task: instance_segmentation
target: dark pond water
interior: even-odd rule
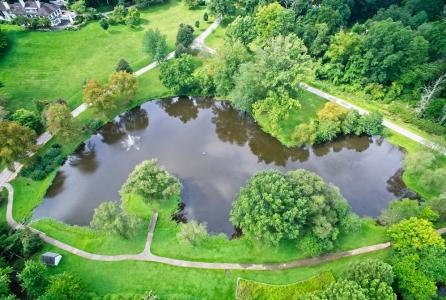
[[[181,199],[185,204],[184,212],[188,218],[194,218],[202,222],[207,222],[210,232],[232,233],[234,229],[228,219],[232,202],[239,190],[254,173],[263,170],[273,168],[283,171],[304,168],[315,172],[338,187],[351,205],[354,211],[360,215],[377,216],[391,199],[402,197],[407,191],[401,180],[401,162],[404,156],[403,152],[381,138],[359,137],[346,137],[331,143],[306,149],[290,149],[283,146],[275,139],[261,131],[252,119],[237,112],[226,102],[180,98],[173,98],[160,101],[149,102],[118,117],[85,142],[64,164],[42,203],[34,212],[34,218],[52,217],[70,224],[86,225],[90,222],[94,210],[101,202],[112,200],[119,201],[118,190],[134,167],[144,160],[155,158],[172,174],[179,178],[184,186]],[[136,146],[129,149],[124,144],[129,135],[136,137]]]

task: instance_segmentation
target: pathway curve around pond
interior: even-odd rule
[[[311,266],[345,257],[353,256],[381,250],[388,248],[392,245],[388,242],[359,248],[347,251],[332,253],[313,258],[301,259],[284,263],[256,264],[228,263],[191,261],[181,260],[158,256],[151,253],[151,245],[158,215],[158,213],[154,212],[150,221],[149,225],[147,238],[144,250],[140,254],[108,255],[103,255],[90,253],[64,243],[48,236],[44,233],[31,227],[16,222],[13,217],[13,206],[14,188],[8,183],[16,177],[22,166],[20,163],[14,163],[14,173],[5,168],[0,174],[0,188],[5,187],[8,191],[8,196],[6,218],[9,225],[14,229],[22,229],[27,227],[33,232],[37,234],[45,242],[70,253],[90,260],[105,261],[117,261],[134,260],[161,263],[181,267],[209,269],[240,270],[276,270],[287,269],[306,266]],[[300,84],[303,88],[312,93],[322,97],[330,101],[334,101],[342,106],[356,110],[363,114],[369,113],[368,112],[348,102],[305,84]],[[205,45],[204,41],[220,23],[220,19],[217,19],[202,33],[195,39],[192,48],[206,51],[213,54],[217,51]],[[425,139],[389,121],[384,120],[384,125],[400,134],[421,144],[431,147],[434,145]],[[137,77],[149,71],[158,66],[158,62],[154,62],[134,73]],[[47,131],[37,138],[37,145],[42,145],[48,142],[52,137]],[[76,117],[88,108],[87,104],[82,104],[72,111],[72,115]],[[165,59],[170,59],[174,57],[174,52],[170,52]],[[442,228],[437,231],[441,234],[446,233],[446,228]]]
[[[158,212],[154,212],[149,223],[146,243],[143,251],[139,254],[105,255],[90,253],[74,247],[48,236],[44,233],[31,227],[16,222],[13,217],[13,208],[14,188],[8,183],[4,184],[8,192],[8,198],[6,216],[8,224],[14,229],[23,229],[27,227],[44,241],[49,244],[75,255],[91,260],[102,261],[106,262],[131,260],[161,263],[174,266],[181,267],[207,269],[232,270],[251,270],[255,271],[270,270],[280,270],[308,266],[312,266],[346,257],[349,257],[381,250],[391,247],[390,242],[367,246],[347,251],[326,254],[318,257],[301,259],[283,263],[256,264],[208,262],[191,261],[169,258],[155,255],[150,251],[158,216]],[[438,230],[438,234],[446,233],[446,227]]]

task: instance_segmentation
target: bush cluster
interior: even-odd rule
[[[53,144],[50,148],[45,154],[41,155],[35,155],[32,163],[21,171],[21,176],[28,177],[34,180],[42,180],[48,176],[52,172],[60,165],[63,163],[66,157],[62,152],[61,146],[58,144]]]
[[[328,102],[323,109],[318,112],[317,119],[310,122],[311,123],[297,125],[292,135],[292,138],[295,143],[299,145],[324,143],[331,141],[341,134],[348,135],[354,134],[359,135],[365,134],[370,136],[382,134],[383,128],[383,118],[381,114],[374,112],[364,115],[360,115],[356,110],[348,110],[332,102]]]

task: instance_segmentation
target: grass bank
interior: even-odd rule
[[[96,21],[76,31],[40,32],[30,32],[16,26],[8,25],[2,25],[2,30],[7,32],[10,45],[0,60],[0,80],[5,84],[4,91],[9,97],[7,108],[11,110],[22,108],[33,109],[32,99],[44,99],[52,101],[63,97],[72,109],[81,103],[82,86],[86,80],[94,78],[104,81],[113,70],[118,60],[122,58],[126,59],[135,71],[153,61],[142,49],[142,39],[145,31],[150,28],[157,28],[167,36],[169,50],[173,50],[177,31],[180,23],[193,25],[196,20],[201,20],[200,28],[195,28],[196,35],[204,31],[211,22],[206,23],[201,19],[205,9],[189,10],[183,1],[173,0],[167,3],[143,10],[141,14],[142,24],[134,29],[124,25],[111,26],[108,31],[103,30]]]
[[[90,261],[70,254],[54,247],[47,246],[45,250],[54,251],[62,254],[63,258],[59,266],[50,270],[54,273],[68,271],[76,273],[82,278],[87,290],[92,291],[101,296],[112,293],[143,293],[151,289],[162,299],[234,299],[237,277],[273,284],[288,284],[307,279],[322,272],[331,272],[336,276],[340,276],[347,266],[354,262],[368,258],[386,259],[390,252],[383,251],[342,259],[312,267],[305,267],[287,270],[273,271],[246,271],[212,270],[176,267],[157,263],[130,261],[116,262],[106,262]]]

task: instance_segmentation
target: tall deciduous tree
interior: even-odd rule
[[[25,266],[23,270],[19,273],[18,278],[20,279],[22,288],[25,290],[27,294],[30,299],[36,299],[43,295],[46,289],[49,284],[49,278],[46,266],[40,262],[32,260],[25,261]]]
[[[231,15],[235,13],[235,1],[221,0],[212,0],[208,1],[207,6],[210,12],[214,15],[218,17],[223,19],[227,16]]]
[[[27,157],[28,152],[33,148],[36,135],[34,131],[17,123],[13,121],[8,121],[4,120],[0,122],[0,161],[2,164],[10,166],[15,161],[20,161]]]
[[[258,37],[261,43],[265,43],[269,39],[276,36],[281,35],[287,35],[294,23],[294,13],[290,10],[284,9],[279,3],[275,2],[265,6],[260,7],[257,12],[255,18],[256,29]]]
[[[295,194],[294,188],[284,175],[277,171],[269,170],[257,174],[250,179],[245,187],[241,189],[240,193],[233,205],[231,213],[231,220],[234,224],[242,229],[245,234],[252,237],[272,244],[276,244],[283,239],[296,239],[301,233],[302,227],[304,226],[307,212],[305,199],[298,199]]]
[[[144,51],[150,55],[155,61],[159,62],[164,59],[168,52],[166,35],[162,35],[158,29],[150,29],[144,33],[143,44]]]
[[[72,273],[68,272],[64,272],[56,275],[51,278],[51,282],[42,298],[46,300],[56,300],[85,299],[86,297],[85,288],[81,281],[79,277]]]
[[[433,227],[431,222],[423,219],[411,218],[407,220],[404,220],[397,224],[391,226],[388,231],[388,234],[392,240],[394,249],[398,251],[411,250],[419,250],[424,247],[436,246],[446,250],[445,242]]]
[[[133,236],[138,225],[139,221],[135,216],[131,215],[126,212],[115,202],[110,201],[102,203],[99,207],[95,209],[93,217],[90,225],[93,229],[102,231],[106,233],[112,233],[117,234],[125,238],[129,238]]]
[[[195,71],[195,67],[192,61],[192,57],[184,53],[181,57],[170,60],[165,62],[160,65],[160,79],[164,86],[165,86],[173,92],[179,95],[186,95],[195,89],[196,85],[195,79],[191,74]]]
[[[122,102],[122,100],[126,103],[136,94],[138,87],[138,81],[134,75],[124,71],[113,72],[109,77],[108,82],[108,89],[113,97],[116,98],[118,102]]]
[[[62,103],[54,103],[50,104],[45,113],[45,118],[47,126],[48,131],[58,139],[63,142],[73,142],[79,137],[80,133],[80,123],[73,117],[69,108],[66,104]]]
[[[181,189],[181,185],[179,181],[165,170],[157,166],[157,160],[147,160],[136,166],[120,190],[121,195],[128,194],[136,194],[144,197],[145,201],[157,201],[166,200],[175,195],[179,194]]]
[[[176,46],[180,45],[181,43],[184,47],[189,48],[192,44],[194,39],[193,34],[194,30],[192,26],[185,24],[180,24],[176,37]]]
[[[236,41],[237,42],[232,43],[217,53],[211,64],[212,76],[216,86],[216,90],[218,95],[224,96],[228,95],[235,85],[235,76],[238,72],[240,65],[248,61],[251,57],[248,52],[245,48],[240,42]]]
[[[253,17],[249,16],[242,17],[238,16],[233,22],[229,24],[226,31],[226,35],[233,41],[237,40],[241,42],[245,46],[247,46],[256,39],[257,33],[255,27],[255,20]]]

